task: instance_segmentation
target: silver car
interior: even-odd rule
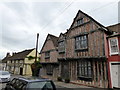
[[[0,82],[8,82],[10,80],[10,76],[11,76],[9,72],[7,71],[0,71]]]

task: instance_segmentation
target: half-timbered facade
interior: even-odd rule
[[[112,33],[102,25],[95,20],[91,17],[83,12],[79,10],[75,18],[74,19],[72,24],[65,34],[61,34],[58,41],[58,53],[59,51],[58,59],[60,64],[59,69],[60,67],[59,74],[63,79],[68,78],[70,78],[71,81],[90,86],[99,87],[103,87],[107,88],[108,86],[107,67],[107,59],[105,53],[105,43],[106,35]],[[60,49],[62,50],[59,50]]]
[[[41,65],[42,63],[41,75],[42,77],[53,78],[57,78],[58,76],[58,68],[59,70],[58,63],[58,59],[57,61],[58,53],[58,48],[57,50],[58,46],[58,41],[57,43],[58,37],[54,36],[50,34],[48,34],[43,46],[40,53],[41,55]]]

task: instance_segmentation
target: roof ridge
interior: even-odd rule
[[[35,48],[31,49],[26,49],[19,52],[15,52],[16,54],[19,53],[26,51],[34,50]]]

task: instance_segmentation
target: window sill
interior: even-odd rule
[[[65,51],[59,51],[59,54],[61,54],[65,53]]]
[[[49,59],[51,57],[45,57],[45,59]]]
[[[51,73],[47,73],[47,75],[54,75]]]
[[[91,77],[83,76],[79,76],[79,78],[93,78]]]
[[[82,76],[78,77],[78,79],[86,81],[92,81],[92,77],[91,77]]]
[[[110,53],[110,56],[114,55],[112,56],[116,55],[119,55],[119,52],[115,53]]]
[[[85,49],[75,49],[75,51],[82,51],[80,52],[84,51],[88,51],[88,48],[83,48]]]

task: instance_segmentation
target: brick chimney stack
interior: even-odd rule
[[[16,52],[14,52],[13,51],[12,56],[16,54]]]
[[[9,52],[6,54],[6,57],[10,57],[11,56]]]

